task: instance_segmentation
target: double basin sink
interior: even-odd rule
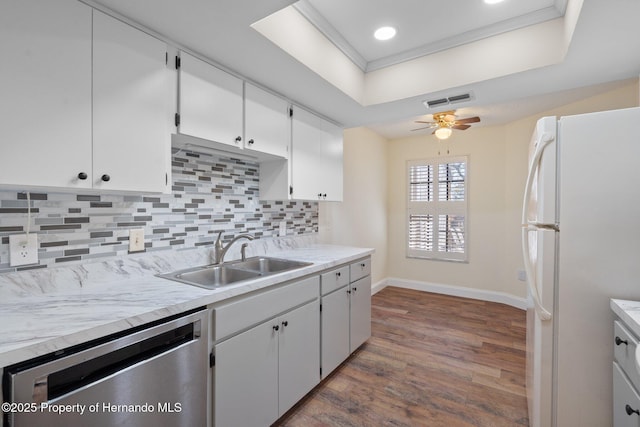
[[[234,284],[240,282],[293,270],[311,265],[312,263],[267,257],[254,257],[241,261],[232,261],[214,265],[208,265],[190,268],[159,275],[160,277],[208,289],[214,289]]]

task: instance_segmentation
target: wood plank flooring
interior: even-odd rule
[[[455,427],[478,426],[528,426],[525,386],[525,340],[526,316],[524,311],[505,305],[391,287],[387,287],[372,297],[372,337],[355,353],[315,389],[278,421],[273,426],[437,426]]]

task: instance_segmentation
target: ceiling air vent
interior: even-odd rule
[[[457,95],[449,96],[449,97],[430,100],[423,101],[423,104],[428,108],[432,108],[439,107],[444,105],[460,103],[469,101],[473,99],[472,92]]]

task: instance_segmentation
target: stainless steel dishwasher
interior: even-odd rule
[[[125,335],[116,335],[5,368],[3,378],[5,426],[18,427],[89,426],[93,427],[134,426],[166,426],[205,427],[207,416],[208,328],[207,310],[195,310],[190,313],[134,329]]]

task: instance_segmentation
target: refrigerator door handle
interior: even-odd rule
[[[550,312],[544,308],[540,299],[537,283],[537,278],[534,274],[530,259],[528,232],[531,230],[527,225],[522,228],[522,247],[526,280],[527,286],[529,287],[533,300],[536,311],[541,320],[550,320],[552,316]]]
[[[522,215],[522,248],[527,286],[529,287],[534,303],[536,311],[541,320],[550,320],[552,316],[550,312],[543,307],[540,297],[536,278],[531,263],[528,233],[531,229],[537,229],[536,224],[529,221],[528,215],[531,192],[535,175],[539,168],[542,154],[544,150],[555,138],[549,134],[543,134],[540,139],[537,145],[529,168],[524,195]]]

